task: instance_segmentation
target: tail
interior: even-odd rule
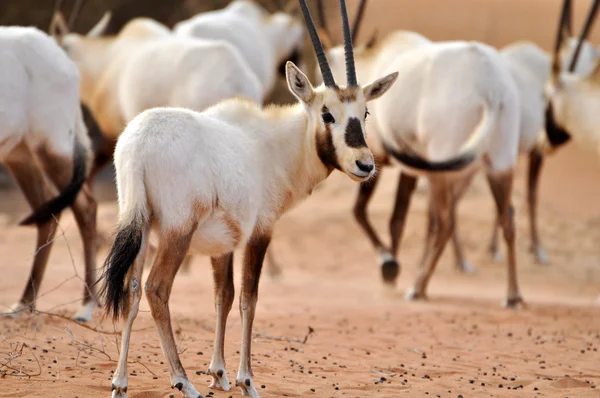
[[[131,163],[134,159],[129,158],[127,167],[120,167],[117,160],[117,184],[119,196],[119,223],[115,239],[104,264],[104,271],[98,282],[103,282],[100,293],[106,308],[106,315],[117,320],[127,306],[128,292],[125,282],[128,273],[141,249],[143,237],[146,232],[149,220],[149,215],[144,181],[143,168],[139,167],[132,167]],[[114,155],[118,158],[118,152]]]
[[[474,132],[460,150],[457,156],[447,160],[439,161],[430,161],[412,149],[407,143],[402,150],[396,150],[385,143],[384,144],[386,151],[400,162],[408,167],[423,171],[432,172],[442,172],[462,170],[473,162],[477,157],[479,153],[479,147],[485,138],[487,138],[493,130],[496,124],[498,109],[497,107],[492,108],[489,103],[484,103],[482,117]]]
[[[79,135],[75,133],[73,157],[73,168],[71,181],[58,196],[43,204],[32,212],[33,213],[19,223],[25,225],[42,224],[50,221],[53,217],[57,216],[67,207],[71,206],[75,200],[86,179],[88,170],[88,151],[80,141]]]

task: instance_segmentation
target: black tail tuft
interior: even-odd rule
[[[435,162],[427,160],[412,150],[402,151],[397,151],[384,143],[385,150],[400,162],[405,165],[414,169],[433,172],[456,171],[460,170],[466,167],[474,161],[476,157],[475,153],[467,153],[448,160]]]
[[[50,221],[53,217],[57,216],[67,207],[71,206],[75,200],[86,179],[86,151],[75,138],[75,145],[73,159],[73,172],[71,181],[58,196],[43,204],[32,212],[29,216],[20,222],[20,225],[25,225],[42,224]]]
[[[545,116],[545,128],[547,137],[550,144],[553,148],[559,147],[567,143],[571,138],[570,134],[557,124],[555,119],[553,110],[552,103],[549,103],[546,109]]]
[[[124,310],[127,297],[127,289],[125,289],[125,279],[141,248],[144,228],[143,223],[134,221],[130,224],[118,230],[116,237],[104,264],[104,273],[97,282],[104,281],[100,291],[100,295],[104,300],[107,316],[111,316],[116,321]]]

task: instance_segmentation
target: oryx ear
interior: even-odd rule
[[[108,10],[103,16],[91,29],[87,34],[87,37],[89,37],[93,38],[102,36],[108,27],[109,24],[112,16],[112,13]]]
[[[49,29],[49,34],[60,44],[65,35],[69,33],[69,29],[67,24],[61,11],[57,10],[53,15]]]
[[[396,80],[398,76],[398,72],[394,72],[382,78],[381,78],[370,84],[363,87],[363,91],[365,98],[367,102],[378,98],[387,92]]]
[[[374,47],[377,43],[379,38],[379,29],[375,29],[368,41],[366,42],[365,47],[366,49],[370,49]]]
[[[296,98],[304,103],[309,104],[313,101],[315,95],[313,87],[306,75],[292,62],[288,61],[286,64],[286,77],[289,89]]]

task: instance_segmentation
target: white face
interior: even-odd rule
[[[305,105],[310,123],[314,130],[315,143],[318,155],[325,166],[342,171],[355,181],[362,182],[366,181],[376,172],[373,156],[366,143],[365,134],[365,119],[367,115],[367,102],[377,98],[382,95],[390,88],[397,78],[397,73],[393,73],[366,86],[345,88],[319,86],[315,90],[304,74],[293,64],[288,62],[286,70],[289,90]]]

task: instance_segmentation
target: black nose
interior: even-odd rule
[[[362,161],[357,160],[356,163],[357,167],[362,171],[368,173],[370,173],[373,169],[373,164],[367,164],[360,162]]]

